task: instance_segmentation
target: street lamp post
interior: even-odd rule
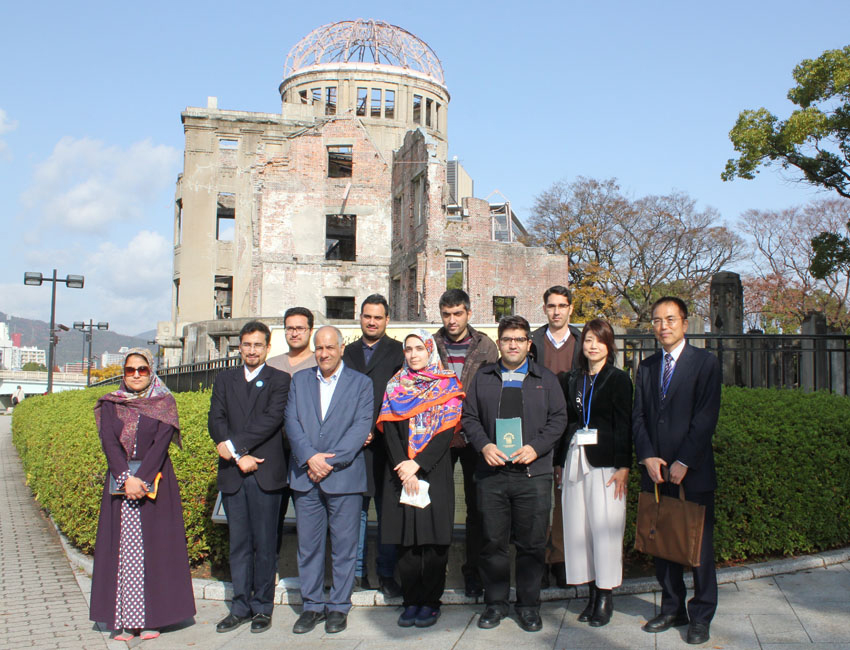
[[[50,323],[48,354],[48,372],[47,393],[52,393],[55,344],[56,335],[55,316],[56,288],[57,283],[62,283],[71,288],[77,288],[82,289],[84,286],[84,276],[78,275],[68,275],[64,278],[57,278],[57,269],[53,269],[52,278],[44,278],[42,273],[32,272],[25,272],[24,277],[24,284],[31,286],[41,286],[43,282],[52,282],[52,288]]]
[[[91,318],[88,323],[82,322],[74,322],[73,329],[83,332],[85,336],[84,341],[84,346],[88,344],[87,371],[87,386],[90,386],[91,369],[92,361],[92,348],[93,330],[108,330],[109,326],[108,322],[98,322],[96,325]]]

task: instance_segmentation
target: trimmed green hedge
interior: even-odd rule
[[[818,551],[850,544],[850,397],[775,389],[724,388],[719,426],[714,441],[719,483],[716,498],[715,552],[718,560],[735,560]],[[50,512],[61,529],[82,550],[90,553],[94,544],[99,505],[106,468],[91,412],[95,402],[110,386],[29,398],[13,411],[13,440],[22,458],[28,483],[42,505]],[[176,394],[183,432],[183,451],[173,446],[170,452],[181,489],[191,562],[209,560],[218,565],[226,563],[228,553],[226,527],[212,524],[210,517],[216,494],[215,483],[216,454],[206,429],[209,391]],[[639,471],[632,471],[625,548],[632,549]]]
[[[94,547],[100,502],[107,468],[94,421],[93,408],[99,396],[113,390],[115,386],[104,386],[78,391],[67,391],[51,395],[30,397],[14,409],[12,423],[13,441],[21,456],[28,484],[43,507],[48,510],[63,533],[82,551],[90,554]],[[217,454],[207,432],[207,416],[211,391],[175,394],[182,428],[182,451],[173,444],[169,451],[180,487],[190,562],[195,565],[208,559],[218,566],[227,563],[227,527],[211,523],[211,513],[217,493],[215,483]]]

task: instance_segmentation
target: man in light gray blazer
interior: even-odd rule
[[[319,621],[325,620],[325,632],[336,633],[345,629],[353,590],[362,494],[367,488],[366,466],[362,451],[372,426],[373,386],[368,377],[346,366],[342,361],[344,346],[342,333],[333,326],[323,326],[313,336],[317,367],[299,371],[293,377],[285,415],[285,428],[292,450],[289,481],[295,503],[298,544],[298,563],[304,609],[292,630],[299,634],[311,631]],[[325,543],[328,529],[331,535],[333,584],[328,599],[324,594]]]

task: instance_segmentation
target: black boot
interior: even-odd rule
[[[598,589],[595,606],[589,623],[591,627],[600,627],[605,625],[610,621],[613,611],[613,601],[612,590],[608,589]]]
[[[583,611],[579,614],[578,621],[581,622],[586,622],[590,621],[595,609],[598,592],[595,581],[591,581],[588,585],[589,591],[589,596],[587,604]]]

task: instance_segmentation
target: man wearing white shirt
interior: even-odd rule
[[[543,297],[544,312],[547,318],[547,324],[532,332],[532,343],[531,356],[539,363],[556,375],[569,372],[578,362],[581,349],[579,342],[581,334],[579,329],[569,324],[573,309],[571,293],[567,288],[561,285],[555,285],[546,290]],[[564,560],[564,549],[562,515],[561,480],[566,451],[559,445],[556,449],[553,460],[554,470],[554,489],[552,523],[548,537],[546,556],[547,571],[544,575],[544,584],[548,583],[549,570],[554,575],[557,585],[562,588],[567,587]]]
[[[269,328],[261,321],[250,321],[240,331],[240,353],[244,365],[222,371],[215,379],[208,418],[209,432],[219,455],[217,484],[221,493],[229,527],[231,576],[234,592],[230,614],[216,625],[217,632],[228,632],[251,620],[251,632],[263,632],[270,628],[273,606],[275,569],[277,564],[277,527],[282,491],[287,482],[287,469],[283,442],[282,425],[290,384],[290,376],[265,364],[271,336]]]
[[[289,482],[295,503],[298,544],[298,563],[304,609],[292,630],[297,634],[309,633],[323,619],[326,633],[338,633],[346,628],[354,583],[357,545],[363,492],[367,489],[366,466],[362,449],[372,427],[373,387],[370,378],[350,368],[342,360],[344,345],[341,332],[333,326],[323,326],[314,335],[314,348],[318,367],[302,370],[294,374],[285,417],[286,431],[291,447]],[[333,586],[326,597],[324,590],[325,549],[328,532],[331,538]]]

